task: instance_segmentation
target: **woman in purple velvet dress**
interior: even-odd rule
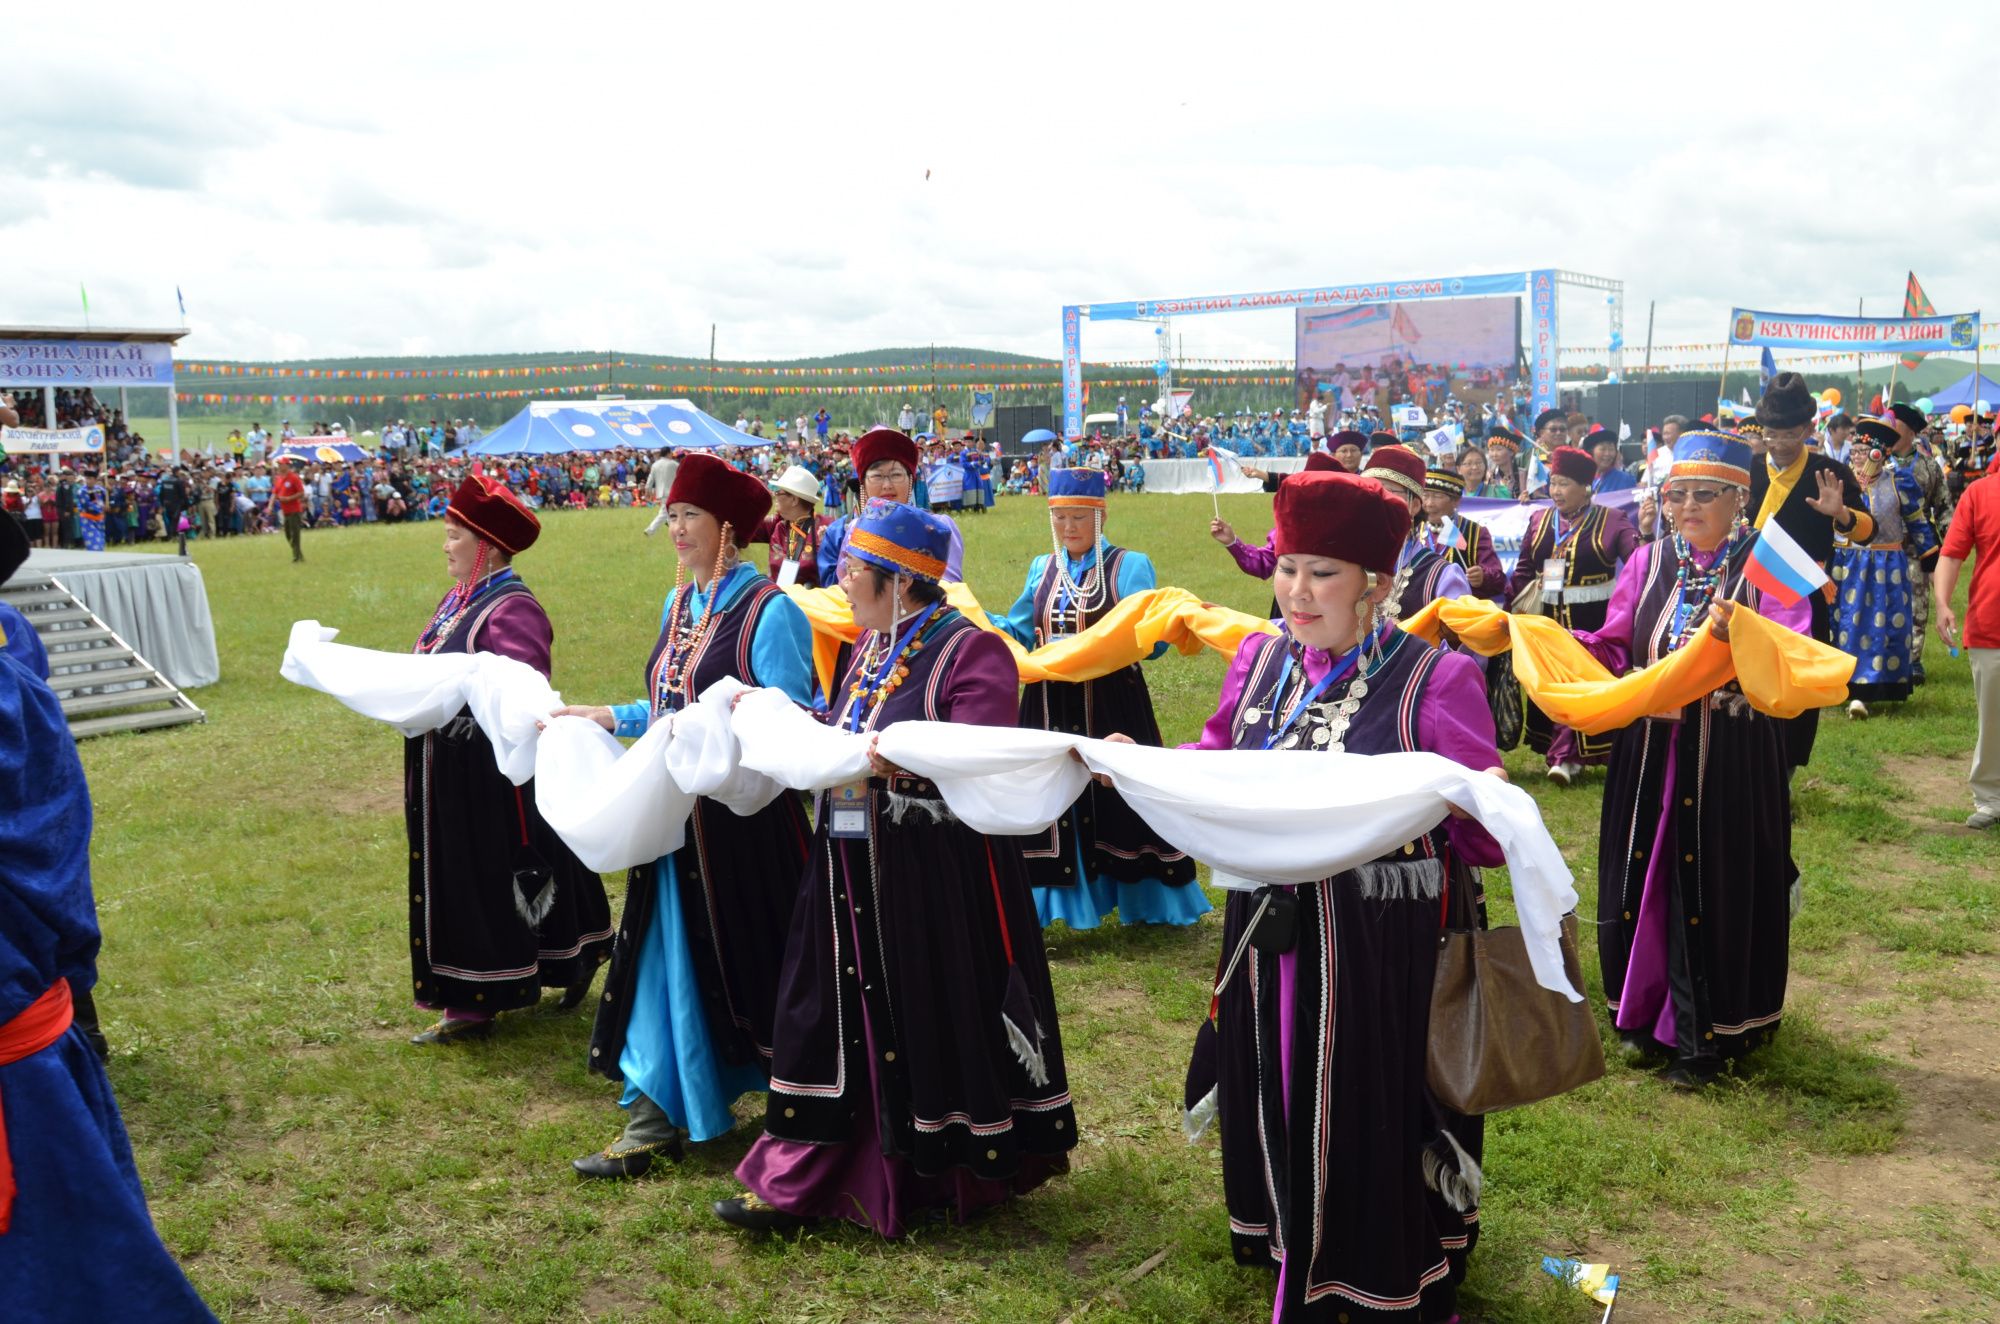
[[[1612,746],[1602,810],[1599,859],[1598,944],[1607,1003],[1631,1060],[1670,1055],[1667,1081],[1692,1089],[1712,1080],[1725,1063],[1777,1031],[1786,987],[1791,887],[1798,874],[1790,855],[1789,773],[1781,722],[1752,709],[1733,680],[1698,703],[1642,719],[1618,732]],[[1744,581],[1743,573],[1755,536],[1743,519],[1754,459],[1746,443],[1725,433],[1693,432],[1679,436],[1660,505],[1675,527],[1671,537],[1641,544],[1620,572],[1602,627],[1575,635],[1614,674],[1650,664],[1687,644],[1706,626],[1723,639],[1734,602],[1743,602],[1801,633],[1810,633],[1810,598],[1788,611]]]
[[[1378,860],[1312,885],[1232,892],[1225,913],[1222,984],[1189,1073],[1190,1126],[1220,1120],[1225,1195],[1236,1261],[1279,1269],[1275,1321],[1449,1321],[1477,1230],[1482,1124],[1443,1109],[1424,1083],[1430,996],[1441,928],[1484,925],[1477,868],[1501,862],[1498,846],[1473,822],[1455,817]],[[1275,576],[1284,631],[1247,637],[1227,671],[1219,705],[1194,748],[1386,753],[1422,750],[1501,776],[1480,668],[1470,656],[1434,648],[1386,623],[1385,614],[1411,523],[1409,502],[1371,478],[1318,472],[1288,479],[1276,494]]]
[[[715,1204],[716,1215],[739,1228],[779,1231],[819,1218],[844,1218],[894,1240],[933,1210],[961,1220],[1066,1171],[1076,1131],[1041,932],[1016,841],[984,838],[953,817],[933,785],[876,757],[873,778],[823,793],[779,986],[765,1131],[736,1170],[747,1194]],[[945,605],[941,589],[952,534],[949,522],[908,506],[875,502],[851,526],[838,576],[863,631],[823,719],[852,731],[877,732],[901,720],[937,720],[1008,727],[1017,725],[1018,670],[1004,641]]]
[[[417,1044],[442,1044],[489,1035],[497,1012],[533,1005],[547,986],[565,988],[564,1007],[579,1004],[611,946],[612,926],[603,881],[565,846],[536,810],[533,782],[516,787],[499,771],[490,741],[467,713],[435,731],[406,741],[405,790],[414,997],[419,1007],[442,1012],[439,1022],[413,1038]],[[534,543],[540,528],[533,514],[496,479],[472,474],[452,494],[447,512],[444,548],[453,584],[415,645],[416,653],[490,652],[522,661],[546,677],[550,672],[553,629],[539,602],[512,569],[512,558]]]

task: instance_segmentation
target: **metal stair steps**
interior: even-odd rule
[[[0,599],[21,611],[48,650],[52,689],[57,693],[72,735],[76,739],[122,731],[136,731],[205,720],[206,714],[52,575],[11,582],[0,593]]]
[[[178,690],[162,681],[157,681],[144,687],[98,694],[74,695],[61,699],[61,706],[66,717],[81,714],[113,711],[117,709],[170,701],[178,695]]]
[[[159,674],[150,666],[138,661],[129,661],[124,665],[70,670],[53,674],[48,684],[59,695],[85,689],[156,679]]]

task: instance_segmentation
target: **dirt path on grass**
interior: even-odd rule
[[[1696,1264],[1672,1265],[1654,1291],[1648,1264],[1632,1247],[1603,1246],[1597,1256],[1630,1273],[1614,1314],[1617,1320],[2000,1321],[2000,956],[1988,951],[1934,964],[1913,977],[1900,970],[1895,956],[1860,934],[1817,978],[1793,973],[1787,1000],[1843,1041],[1879,1055],[1904,1101],[1903,1128],[1886,1153],[1807,1157],[1781,1215],[1735,1237],[1727,1227],[1664,1210],[1663,1222],[1683,1245],[1725,1246]],[[1937,807],[1963,798],[1963,765],[1935,759],[1884,759],[1884,769],[1912,792],[1905,804],[1893,807],[1921,834],[1973,837],[1968,829],[1939,822]],[[2000,879],[2000,839],[1993,842],[1992,862],[1944,865],[1921,854],[1920,839],[1885,850],[1880,878],[1907,878],[1952,868],[1985,882]]]

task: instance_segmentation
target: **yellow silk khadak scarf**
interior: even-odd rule
[[[1737,678],[1752,707],[1774,716],[1787,717],[1845,701],[1855,658],[1767,620],[1740,603],[1732,616],[1729,642],[1716,640],[1705,625],[1688,645],[1642,671],[1615,678],[1554,619],[1511,615],[1492,604],[1470,596],[1434,602],[1401,627],[1436,645],[1442,623],[1470,650],[1488,656],[1513,650],[1513,668],[1525,694],[1555,722],[1589,735],[1614,730],[1647,715],[1678,710]],[[1110,674],[1146,657],[1163,641],[1189,656],[1206,646],[1232,657],[1248,634],[1276,632],[1269,620],[1203,602],[1184,589],[1163,586],[1120,600],[1097,624],[1074,636],[1028,651],[1004,633],[1025,681],[1083,682]],[[842,590],[793,586],[785,591],[805,612],[814,632],[814,662],[823,692],[832,693],[839,646],[860,636]],[[947,602],[983,629],[995,629],[965,584],[945,584]]]
[[[1615,730],[1648,715],[1677,711],[1735,678],[1752,708],[1783,719],[1845,701],[1855,657],[1796,633],[1737,603],[1731,617],[1728,642],[1716,639],[1705,623],[1687,645],[1642,670],[1615,678],[1559,622],[1547,617],[1510,615],[1490,603],[1469,596],[1433,602],[1402,626],[1435,645],[1441,639],[1440,625],[1451,630],[1466,647],[1487,657],[1512,648],[1514,671],[1526,695],[1554,722],[1590,735]]]
[[[969,589],[963,583],[944,584],[947,602],[979,627],[1002,634],[1016,658],[1022,682],[1051,681],[1078,683],[1108,675],[1149,656],[1159,643],[1169,643],[1184,655],[1193,655],[1206,646],[1232,657],[1247,634],[1275,632],[1270,621],[1227,608],[1206,604],[1184,589],[1164,586],[1121,599],[1093,627],[1029,652],[993,626]],[[832,693],[838,648],[860,636],[842,589],[792,586],[785,591],[804,611],[814,631],[814,662],[823,693]]]

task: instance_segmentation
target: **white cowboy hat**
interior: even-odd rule
[[[800,465],[792,465],[771,485],[774,491],[783,491],[817,506],[823,501],[819,481],[810,470]]]

